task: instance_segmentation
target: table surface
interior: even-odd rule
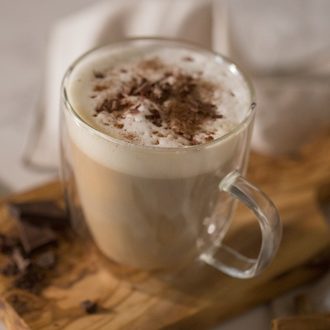
[[[0,165],[0,195],[13,191],[23,190],[51,179],[55,175],[48,173],[39,173],[25,167],[22,162],[22,154],[34,117],[38,95],[43,79],[43,71],[47,41],[47,37],[53,24],[61,17],[66,16],[78,9],[93,2],[93,0],[72,0],[68,1],[62,0],[53,1],[35,0],[26,1],[10,0],[0,0],[0,104],[2,111],[0,111],[0,150],[2,155]],[[271,310],[266,304],[248,312],[217,327],[218,330],[229,330],[250,329],[261,330],[270,328]],[[4,329],[0,324],[0,330]]]

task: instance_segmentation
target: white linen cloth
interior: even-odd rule
[[[252,148],[265,153],[276,154],[294,152],[304,143],[309,141],[312,136],[330,124],[330,2],[326,0],[272,0],[268,1],[258,0],[230,0],[228,24],[230,51],[230,56],[243,66],[252,75],[257,94],[257,113],[252,141]]]
[[[26,153],[29,161],[39,166],[50,167],[58,164],[59,154],[58,142],[59,138],[60,87],[62,78],[69,65],[78,57],[89,49],[117,40],[134,36],[157,36],[186,39],[227,54],[226,8],[225,1],[213,0],[128,0],[124,1],[116,0],[108,0],[91,6],[60,21],[54,28],[49,40],[48,57],[44,88],[39,111],[37,123],[40,127],[35,127]]]

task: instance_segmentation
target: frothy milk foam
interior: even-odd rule
[[[217,186],[221,178],[234,168],[242,166],[243,159],[238,159],[237,149],[242,148],[244,131],[237,126],[246,118],[251,100],[246,82],[234,66],[225,62],[219,57],[179,46],[138,44],[104,48],[90,54],[77,64],[66,80],[66,97],[75,114],[65,111],[65,118],[70,140],[70,154],[80,200],[87,224],[98,247],[106,256],[121,263],[147,269],[173,266],[197,253],[197,240],[203,229],[203,221],[210,217],[218,196]],[[192,88],[200,83],[202,98],[196,107],[213,110],[212,117],[197,124],[197,129],[186,134],[186,126],[173,126],[180,117],[172,117],[171,101],[161,101],[168,106],[166,121],[156,101],[167,95],[173,81],[182,78],[192,82]],[[148,83],[153,87],[161,80],[162,91],[153,90],[155,103],[146,97]],[[211,90],[205,87],[205,81],[213,86]],[[120,103],[110,103],[117,98],[121,98]],[[132,81],[136,84],[123,91]],[[217,140],[232,131],[228,137]],[[205,117],[196,115],[196,119]],[[136,83],[136,76],[141,80]],[[118,106],[123,108],[120,113]]]

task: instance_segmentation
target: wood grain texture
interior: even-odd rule
[[[95,251],[94,247],[83,243],[70,234],[60,242],[57,253],[59,261],[57,266],[49,275],[50,284],[38,295],[12,288],[10,279],[0,276],[0,294],[9,302],[14,294],[28,302],[28,308],[21,313],[21,318],[32,330],[53,330],[57,329],[74,330],[86,329],[93,330],[116,329],[206,329],[257,304],[267,301],[295,287],[319,277],[330,267],[330,233],[317,205],[316,200],[317,189],[330,180],[330,134],[327,134],[292,157],[273,158],[252,154],[248,177],[271,196],[280,211],[284,226],[283,240],[278,255],[270,267],[260,276],[254,279],[244,280],[232,279],[207,266],[197,263],[192,264],[186,269],[176,274],[147,273],[125,268],[105,260]],[[257,249],[259,242],[255,221],[249,211],[243,208],[238,210],[237,217],[225,241],[252,256]],[[1,232],[11,232],[15,230],[5,203],[9,200],[24,201],[47,199],[60,199],[62,195],[60,185],[56,182],[25,193],[8,197],[0,205],[0,224]],[[85,299],[96,300],[101,307],[100,313],[92,315],[85,314],[79,303]],[[6,313],[0,312],[2,320]],[[0,255],[0,265],[4,257]]]
[[[330,330],[330,314],[310,314],[312,315],[307,315],[294,317],[290,317],[279,319],[274,320],[272,323],[272,330]]]
[[[14,310],[5,300],[1,299],[0,300],[0,318],[5,326],[6,326],[6,330],[28,330],[30,329],[24,321]]]

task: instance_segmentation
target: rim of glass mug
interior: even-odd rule
[[[137,148],[158,152],[173,152],[178,153],[199,150],[203,148],[210,148],[230,138],[230,137],[244,129],[253,120],[256,109],[255,92],[252,83],[248,77],[238,65],[227,57],[217,52],[210,50],[195,43],[189,41],[178,39],[174,39],[155,37],[136,37],[132,38],[127,38],[99,47],[94,48],[86,52],[76,59],[69,67],[66,72],[62,81],[61,92],[65,105],[65,109],[69,111],[74,117],[78,125],[81,125],[87,129],[91,134],[95,134],[104,139],[116,144],[128,147]],[[201,54],[205,54],[213,56],[215,61],[220,61],[228,66],[228,69],[231,73],[240,75],[243,79],[248,91],[250,100],[249,101],[247,110],[244,119],[240,122],[231,130],[227,133],[217,138],[212,141],[201,144],[191,146],[169,147],[162,147],[141,145],[115,138],[107,134],[102,132],[95,128],[80,116],[78,112],[75,110],[70,101],[67,90],[67,85],[71,74],[79,63],[95,52],[108,48],[116,47],[130,43],[135,43],[137,42],[155,42],[165,44],[175,45],[189,49],[193,49]]]

